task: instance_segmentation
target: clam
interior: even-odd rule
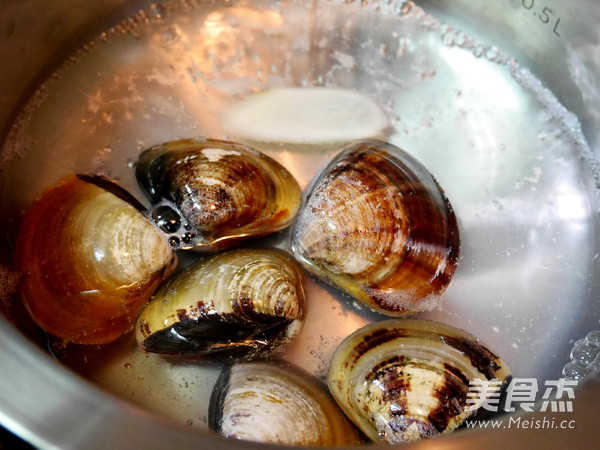
[[[100,344],[112,341],[133,328],[137,316],[161,281],[173,271],[175,257],[165,237],[133,204],[134,200],[110,182],[82,176],[69,176],[47,191],[28,209],[19,232],[15,252],[17,266],[23,274],[20,290],[24,302],[35,322],[47,332],[66,341],[82,344]]]
[[[149,214],[170,237],[172,245],[176,248],[189,249],[204,253],[210,253],[236,246],[248,238],[266,235],[284,229],[291,224],[301,204],[301,192],[298,183],[286,169],[273,159],[247,146],[230,142],[215,140],[194,140],[189,139],[165,143],[148,149],[141,154],[137,164],[136,173],[139,183],[154,204]]]
[[[456,269],[459,253],[459,236],[456,219],[451,205],[433,176],[414,157],[390,144],[375,140],[367,140],[352,144],[333,160],[315,181],[305,207],[296,222],[293,233],[292,249],[295,256],[309,272],[345,291],[372,309],[388,315],[398,316],[434,309],[439,301],[439,296],[448,285]]]
[[[330,365],[328,380],[329,389],[336,401],[352,421],[372,440],[398,443],[450,432],[466,420],[479,412],[483,403],[497,401],[510,379],[510,373],[505,363],[470,334],[447,325],[420,319],[393,319],[369,324],[346,338],[335,352]],[[480,383],[476,380],[489,381],[490,391],[482,390],[481,399],[469,395],[470,383]]]
[[[211,397],[209,413],[209,427],[228,437],[266,443],[302,446],[341,446],[360,442],[357,431],[340,410],[320,383],[297,368],[274,363],[252,362],[225,367]]]
[[[301,270],[292,257],[282,250],[272,249],[236,249],[200,260],[159,289],[140,316],[136,328],[136,335],[139,345],[148,352],[176,355],[196,355],[218,360],[245,359],[273,354],[290,341],[300,329],[302,322],[304,295]]]

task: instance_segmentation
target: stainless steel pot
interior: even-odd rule
[[[192,430],[146,412],[108,394],[71,372],[26,338],[5,319],[0,316],[0,423],[33,444],[42,448],[224,448],[266,448],[257,444],[226,441],[215,435]],[[486,2],[424,0],[417,3],[443,21],[495,45],[502,51],[515,57],[521,65],[531,70],[581,122],[583,132],[594,155],[600,155],[600,31],[596,25],[600,19],[600,7],[591,0],[573,0],[567,4],[554,0],[490,0]],[[0,42],[2,93],[0,101],[0,129],[4,137],[18,109],[36,86],[73,51],[106,29],[151,3],[146,1],[108,0],[101,2],[85,2],[78,0],[58,0],[51,3],[31,0],[1,2],[0,27],[2,38]],[[462,448],[497,447],[530,448],[535,445],[547,448],[592,448],[600,439],[596,418],[600,401],[600,380],[596,376],[578,389],[573,412],[568,418],[577,422],[574,430],[509,428],[490,431],[481,430],[460,433],[447,438],[414,444],[413,448]],[[0,245],[0,262],[11,265],[10,239],[1,238]],[[589,329],[589,323],[571,323],[570,340],[583,337]],[[2,216],[9,238],[14,230],[15,218]],[[596,280],[590,289],[590,297],[600,294],[600,284]],[[595,209],[595,237],[600,231],[600,222]],[[537,412],[527,417],[532,420],[543,415]]]

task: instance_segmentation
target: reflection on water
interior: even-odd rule
[[[599,320],[598,298],[593,298],[596,236],[593,229],[595,196],[586,164],[578,156],[585,144],[565,124],[568,118],[539,98],[548,93],[523,89],[517,64],[500,52],[440,23],[409,3],[399,2],[279,2],[277,8],[266,1],[232,2],[222,5],[173,3],[151,11],[141,21],[116,28],[64,66],[26,107],[4,149],[0,214],[7,219],[7,233],[14,238],[18,215],[46,187],[70,172],[97,173],[111,177],[141,199],[131,165],[142,149],[161,142],[187,137],[228,138],[219,121],[224,111],[251,94],[279,86],[332,86],[357,90],[374,100],[385,111],[391,124],[387,140],[415,155],[437,178],[455,209],[461,231],[462,255],[457,274],[445,296],[445,311],[422,315],[463,328],[488,343],[508,362],[517,377],[558,378],[578,328]],[[120,397],[193,426],[205,426],[205,406],[219,367],[169,360],[140,352],[129,335],[116,344],[100,349],[56,349],[56,354],[87,377]],[[380,316],[361,308],[334,290],[308,279],[308,306],[306,327],[284,356],[309,371],[323,377],[332,353],[343,337]],[[338,149],[281,148],[256,143],[290,170],[305,188]],[[288,233],[281,233],[260,243],[288,247]]]

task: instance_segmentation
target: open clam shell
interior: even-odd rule
[[[505,363],[472,335],[447,325],[420,319],[394,319],[367,325],[344,340],[333,356],[328,375],[329,389],[336,401],[352,421],[372,440],[396,443],[434,436],[438,434],[451,432],[465,420],[476,415],[485,401],[496,402],[510,380],[510,372]],[[491,382],[488,389],[482,390],[482,398],[470,396],[470,383],[479,383],[475,381]]]
[[[162,233],[129,202],[130,197],[110,182],[84,177],[70,176],[48,190],[28,209],[18,235],[15,253],[18,268],[23,274],[20,290],[24,302],[35,322],[49,333],[70,342],[82,344],[100,344],[112,341],[133,328],[137,316],[160,283],[172,272],[175,264],[175,257]]]
[[[301,192],[298,183],[286,169],[273,159],[247,146],[226,141],[186,139],[167,143],[150,148],[142,153],[137,163],[136,172],[139,183],[153,202],[153,207],[149,214],[166,233],[170,235],[172,244],[175,248],[190,249],[204,253],[210,253],[236,246],[248,238],[266,235],[284,229],[291,224],[301,204]]]
[[[203,259],[172,279],[157,292],[140,316],[136,328],[136,336],[140,346],[150,352],[175,355],[195,355],[219,360],[238,359],[248,359],[258,356],[267,356],[279,350],[295,336],[302,324],[304,297],[301,269],[290,255],[279,249],[237,249]]]
[[[315,182],[304,209],[298,218],[293,232],[292,249],[295,255],[308,271],[342,289],[372,309],[390,315],[405,315],[436,308],[439,294],[448,286],[456,268],[459,254],[459,236],[456,218],[448,200],[431,174],[412,156],[388,143],[374,140],[353,143],[332,161]]]
[[[360,443],[359,435],[357,431],[340,410],[321,384],[296,368],[275,363],[255,362],[232,365],[225,367],[213,392],[209,413],[209,427],[229,437],[266,443],[302,446],[340,446]]]

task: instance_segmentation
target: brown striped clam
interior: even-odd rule
[[[174,269],[175,257],[165,237],[134,205],[135,201],[126,193],[108,181],[82,176],[69,176],[47,191],[28,209],[18,235],[15,253],[18,268],[23,274],[20,290],[25,305],[35,322],[47,332],[66,341],[81,344],[100,344],[112,341],[133,328],[137,316],[157,287]]]
[[[139,183],[153,203],[149,216],[167,233],[174,248],[189,249],[203,253],[211,253],[238,245],[249,238],[267,235],[288,227],[292,222],[301,204],[301,192],[298,183],[286,169],[273,159],[249,147],[231,142],[216,140],[198,140],[186,139],[155,146],[143,152],[137,162],[136,173]]]
[[[309,272],[345,291],[372,309],[388,315],[399,316],[434,309],[439,301],[439,295],[446,289],[456,269],[459,253],[459,235],[456,219],[451,205],[433,176],[415,158],[391,144],[376,140],[366,140],[351,144],[328,165],[314,183],[305,207],[295,223],[292,241],[293,253]]]
[[[447,325],[420,319],[393,319],[370,324],[357,331],[344,340],[333,356],[329,369],[328,384],[333,397],[352,421],[372,440],[394,443],[404,442],[451,432],[463,422],[482,411],[481,403],[499,397],[511,378],[509,370],[502,360],[470,334]],[[469,385],[476,380],[492,381],[486,398],[470,402]]]
[[[279,249],[236,249],[205,258],[194,264],[159,289],[140,316],[136,328],[136,335],[139,345],[147,351],[173,355],[194,355],[216,360],[245,359],[273,354],[285,346],[298,332],[302,323],[304,299],[301,269],[290,255]]]
[[[211,397],[209,413],[209,427],[228,437],[265,443],[300,446],[342,446],[360,443],[357,431],[340,410],[320,383],[295,367],[271,362],[254,362],[225,366]]]

